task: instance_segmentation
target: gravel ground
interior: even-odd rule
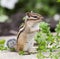
[[[19,55],[18,53],[14,52],[4,51],[0,51],[0,59],[39,59],[35,56],[38,56],[36,54],[26,55]],[[49,58],[44,58],[47,59],[51,59]],[[46,55],[46,54],[45,53],[45,55]],[[59,59],[60,59],[60,58],[59,57]]]
[[[16,52],[4,51],[0,51],[0,59],[37,59],[36,56],[36,54],[32,55],[34,54],[28,55],[20,55]],[[7,43],[7,39],[8,40],[12,38],[15,38],[16,40],[16,36],[1,36],[0,39],[5,39]],[[6,47],[6,42],[5,45]]]
[[[2,51],[0,51],[0,59],[38,59],[35,57],[37,56],[32,54],[30,55],[23,55],[25,56],[21,55],[17,54],[19,53],[14,52]]]

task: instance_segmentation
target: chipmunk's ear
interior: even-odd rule
[[[26,15],[30,17],[33,12],[32,10],[31,12],[27,12]]]
[[[33,11],[30,12],[33,13]]]

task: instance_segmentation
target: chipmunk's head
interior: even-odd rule
[[[37,13],[35,13],[31,11],[32,12],[28,12],[26,13],[27,19],[27,23],[28,21],[30,25],[33,23],[37,23],[43,21],[44,17],[43,19],[43,16]]]
[[[34,21],[40,20],[41,21],[44,19],[43,16],[37,13],[35,13],[31,11],[32,12],[28,12],[25,14],[29,17],[26,19]]]

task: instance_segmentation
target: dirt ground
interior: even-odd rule
[[[23,55],[25,56],[21,55],[17,54],[19,53],[13,52],[1,51],[0,52],[0,59],[38,59],[35,57],[37,56],[32,54],[30,55]]]
[[[37,59],[36,56],[36,54],[26,55],[20,55],[16,52],[4,51],[0,51],[0,59]],[[7,43],[7,39],[8,40],[12,38],[15,38],[16,40],[16,36],[1,36],[0,39],[5,39]],[[5,44],[5,46],[6,46],[6,45]]]

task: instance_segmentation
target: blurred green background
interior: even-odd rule
[[[0,6],[0,15],[6,13],[4,14],[10,15],[16,13],[17,11],[24,12],[31,11],[32,10],[33,11],[41,14],[49,17],[52,16],[57,13],[60,13],[60,2],[59,2],[56,0],[18,0],[18,2],[16,3],[14,8],[12,9],[10,9]]]
[[[0,0],[0,23],[2,22],[3,23],[3,27],[2,24],[0,24],[0,32],[3,32],[3,31],[1,31],[2,29],[6,29],[4,28],[5,26],[4,25],[6,25],[6,28],[8,27],[10,27],[9,29],[11,28],[11,29],[14,29],[15,28],[15,30],[17,30],[20,24],[22,21],[20,21],[22,18],[25,15],[26,12],[30,12],[30,11],[33,11],[37,13],[38,13],[44,16],[44,17],[50,18],[53,17],[56,14],[60,15],[60,0]],[[9,26],[6,25],[8,22]],[[7,30],[4,30],[4,32],[6,31],[7,32]],[[52,23],[53,24],[54,21]],[[9,20],[7,21],[7,20]],[[4,22],[6,22],[4,23]],[[13,24],[11,25],[11,24]],[[3,28],[1,29],[1,28]],[[50,20],[50,19],[49,20]],[[5,23],[6,23],[6,24]],[[55,25],[54,25],[55,26]],[[9,30],[8,31],[9,31]]]

